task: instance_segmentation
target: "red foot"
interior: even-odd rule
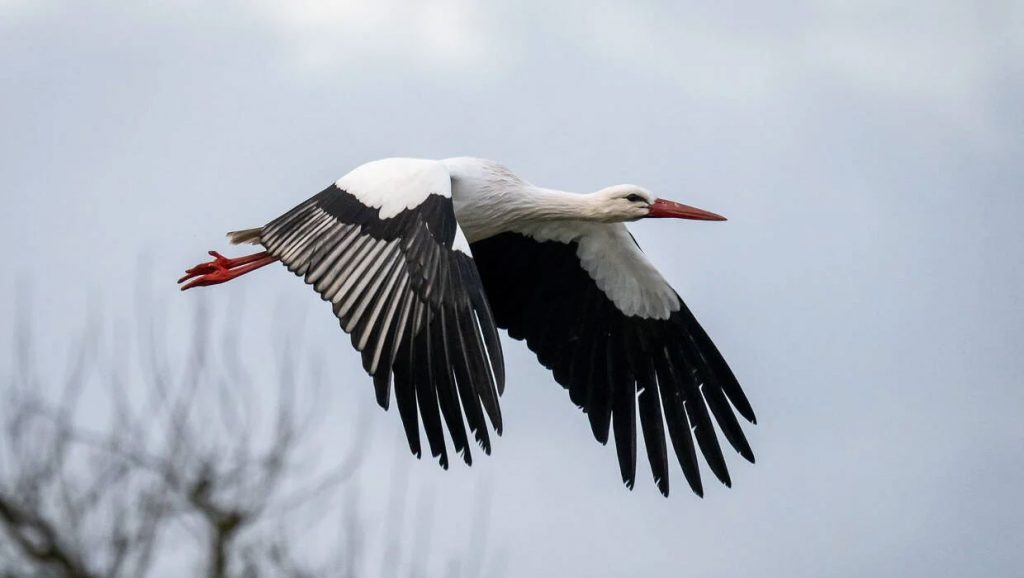
[[[214,257],[213,261],[202,263],[186,270],[186,274],[177,281],[180,284],[191,279],[193,280],[181,287],[182,291],[195,287],[219,284],[230,280],[276,261],[277,259],[266,252],[262,252],[237,258],[227,258],[214,251],[209,251],[210,255]]]

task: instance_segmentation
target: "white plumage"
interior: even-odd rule
[[[471,462],[466,424],[486,453],[491,448],[485,416],[499,434],[503,423],[497,399],[504,387],[504,368],[497,328],[505,328],[513,338],[524,340],[589,418],[595,437],[604,444],[613,430],[622,478],[631,488],[635,477],[637,416],[643,431],[648,456],[659,490],[668,495],[666,430],[691,489],[703,493],[694,451],[698,446],[714,474],[727,486],[730,482],[711,419],[717,421],[726,440],[751,462],[752,453],[733,411],[754,422],[753,410],[728,366],[688,308],[635,243],[624,223],[652,216],[723,221],[718,215],[658,198],[636,185],[617,185],[584,195],[533,186],[496,162],[462,156],[438,161],[402,158],[374,161],[355,168],[331,186],[265,226],[229,234],[233,242],[261,243],[267,251],[238,259],[220,257],[186,271],[184,288],[220,283],[278,260],[307,281],[331,306],[374,381],[378,403],[387,409],[393,387],[412,452],[420,455],[420,423],[432,453],[447,467],[448,458],[442,418],[457,452]]]
[[[431,194],[451,198],[451,183],[450,176],[444,164],[430,160],[407,158],[389,158],[366,163],[358,167],[336,181],[335,186],[355,196],[364,205],[379,209],[379,218],[384,219],[392,218],[402,211],[412,209],[418,206]]]

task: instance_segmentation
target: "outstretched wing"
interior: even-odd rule
[[[353,346],[362,353],[363,368],[372,375],[378,403],[387,410],[393,380],[395,396],[412,452],[421,455],[417,407],[432,454],[447,468],[448,462],[442,425],[442,415],[456,450],[471,464],[471,455],[463,417],[486,453],[491,452],[484,412],[499,435],[503,426],[497,397],[504,389],[503,359],[497,332],[470,249],[454,217],[449,174],[440,163],[407,159],[390,159],[366,164],[259,230],[259,239],[269,253],[310,284],[325,301],[330,301],[343,329],[350,334]]]
[[[667,496],[669,490],[665,426],[687,481],[695,494],[703,494],[694,441],[715,475],[728,486],[731,482],[712,422],[712,415],[732,447],[752,463],[754,456],[732,409],[754,423],[754,412],[727,363],[687,307],[646,258],[623,224],[560,222],[496,236],[473,243],[472,248],[497,323],[514,338],[523,340],[568,392],[572,401],[587,413],[596,439],[604,444],[613,428],[622,479],[629,487],[633,487],[636,465],[636,417],[638,410],[650,464],[658,487]]]

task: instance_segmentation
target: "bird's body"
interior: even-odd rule
[[[464,157],[441,161],[451,174],[453,202],[457,220],[472,244],[510,231],[538,242],[575,243],[581,265],[610,299],[627,314],[664,318],[679,307],[679,300],[669,286],[641,252],[620,219],[624,217],[638,218],[629,206],[618,212],[610,212],[603,202],[611,194],[639,194],[647,201],[654,201],[649,192],[632,185],[619,185],[591,194],[579,194],[536,187],[520,179],[506,168],[493,161]]]
[[[715,475],[728,485],[729,477],[711,421],[712,415],[733,447],[751,462],[754,458],[732,409],[754,422],[753,411],[729,367],[683,302],[638,247],[623,222],[649,217],[725,220],[715,214],[659,199],[635,185],[618,185],[585,195],[534,187],[494,161],[463,157],[443,160],[385,159],[358,167],[315,196],[265,226],[228,234],[233,242],[262,243],[266,252],[235,260],[220,258],[187,271],[185,288],[220,283],[277,260],[302,277],[332,306],[374,380],[378,403],[387,409],[393,388],[412,451],[420,455],[419,425],[421,420],[432,453],[448,466],[442,418],[456,449],[469,464],[471,455],[463,418],[486,453],[491,449],[484,415],[499,434],[503,425],[497,399],[504,387],[504,369],[497,327],[524,341],[588,415],[595,437],[604,444],[613,430],[623,480],[631,487],[635,476],[637,414],[656,481],[663,494],[669,493],[665,427],[692,490],[702,493],[694,439]]]

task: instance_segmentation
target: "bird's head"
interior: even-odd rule
[[[690,206],[656,197],[644,188],[634,185],[625,184],[608,187],[594,193],[600,220],[608,222],[634,221],[644,218],[673,218],[712,221],[726,221],[723,216]]]

